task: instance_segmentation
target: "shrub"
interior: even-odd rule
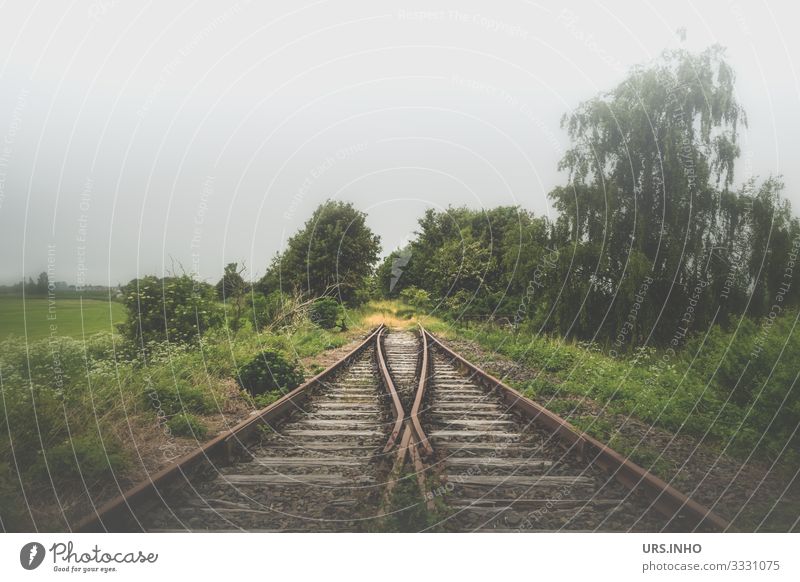
[[[194,437],[198,439],[203,438],[207,435],[207,428],[198,418],[191,414],[185,413],[179,413],[172,417],[166,424],[172,435],[179,436]]]
[[[411,286],[403,290],[400,294],[400,299],[418,309],[425,309],[429,308],[431,300],[428,292],[415,286]]]
[[[251,395],[255,396],[276,390],[289,390],[298,386],[303,380],[303,375],[296,361],[292,361],[279,351],[269,349],[263,351],[239,369],[238,380],[241,387],[248,391]]]
[[[215,289],[210,285],[195,281],[189,274],[176,277],[158,278],[154,276],[148,276],[131,281],[123,290],[123,301],[128,313],[127,321],[119,327],[124,334],[138,345],[164,341],[191,343],[195,342],[205,330],[220,325],[223,319],[221,308],[217,302]]]
[[[288,323],[289,321],[284,322],[279,320],[288,319],[287,316],[291,311],[291,307],[292,297],[280,291],[274,291],[266,296],[255,291],[248,296],[248,318],[252,320],[255,330],[260,331],[277,323]]]
[[[328,298],[320,298],[311,305],[310,314],[311,321],[324,329],[331,329],[336,326],[340,310],[339,305],[334,299]]]
[[[146,387],[142,396],[159,415],[170,416],[185,412],[200,413],[208,413],[213,411],[214,405],[205,390],[183,379],[171,377],[160,382],[156,377]]]

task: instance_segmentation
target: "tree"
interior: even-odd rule
[[[289,239],[286,250],[275,258],[258,286],[265,292],[273,292],[276,285],[283,291],[314,297],[335,294],[343,303],[356,304],[364,300],[368,279],[378,258],[380,247],[380,239],[366,224],[366,214],[355,209],[351,203],[329,200],[319,206],[301,230]]]
[[[582,104],[561,121],[573,143],[559,164],[569,175],[569,184],[549,193],[560,213],[560,230],[570,236],[573,242],[563,241],[563,252],[575,255],[577,245],[590,244],[591,254],[581,256],[582,277],[591,277],[589,296],[573,304],[581,310],[591,302],[593,315],[584,323],[605,328],[580,326],[573,329],[583,334],[604,333],[611,337],[626,318],[643,275],[655,278],[648,293],[665,307],[661,317],[665,336],[670,335],[682,317],[697,285],[705,285],[712,252],[731,243],[720,226],[731,217],[724,215],[732,209],[721,203],[733,181],[735,159],[739,156],[738,129],[747,120],[734,91],[735,74],[724,58],[724,49],[716,46],[696,55],[682,50],[665,52],[660,60],[648,68],[637,68],[614,89]],[[649,265],[649,270],[637,261],[637,280],[623,287],[634,252]],[[701,321],[708,314],[696,314]]]
[[[391,253],[377,270],[377,277],[380,290],[385,297],[401,296],[406,289],[418,288],[427,292],[434,306],[444,303],[449,308],[468,309],[473,315],[494,316],[499,311],[508,316],[516,309],[513,293],[524,294],[529,284],[529,275],[535,272],[549,242],[551,227],[546,219],[539,218],[519,207],[508,206],[489,209],[449,208],[444,211],[428,210],[420,220],[416,238],[407,245]]]
[[[226,265],[224,269],[223,276],[215,286],[218,297],[222,302],[242,295],[247,291],[247,285],[242,275],[247,269],[243,266],[240,268],[237,263],[233,262]]]
[[[224,303],[226,321],[230,330],[235,334],[239,331],[246,321],[244,316],[247,303],[246,295],[248,286],[242,275],[247,269],[243,266],[240,268],[236,262],[226,265],[222,277],[215,287],[218,298]]]
[[[48,292],[49,280],[48,274],[45,272],[41,272],[38,277],[37,282],[35,288],[36,292],[40,294],[45,294]]]

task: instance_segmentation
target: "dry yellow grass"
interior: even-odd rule
[[[393,314],[386,312],[381,312],[366,316],[364,321],[371,327],[379,325],[382,323],[391,328],[396,329],[404,329],[416,326],[416,319],[402,319],[397,317]]]
[[[433,328],[439,333],[447,337],[446,327],[440,318],[422,313],[416,313],[412,315],[398,316],[398,313],[414,311],[409,305],[396,300],[371,301],[366,307],[360,321],[365,328],[372,328],[382,323],[392,329],[416,329],[419,324],[427,328]]]
[[[403,329],[416,328],[418,323],[416,316],[409,318],[398,317],[397,312],[406,306],[396,301],[382,300],[370,302],[367,308],[368,312],[364,315],[363,322],[372,327],[379,325],[382,323],[393,329]]]

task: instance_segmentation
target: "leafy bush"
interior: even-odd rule
[[[139,346],[145,346],[150,343],[163,341],[192,343],[196,341],[204,331],[221,324],[223,320],[222,310],[216,299],[216,290],[210,285],[196,281],[190,276],[185,274],[177,277],[159,278],[151,275],[131,281],[123,290],[123,301],[128,313],[127,321],[120,326],[121,331]]]
[[[400,299],[418,309],[428,309],[430,306],[431,300],[429,292],[415,286],[411,286],[403,290],[400,294]]]
[[[171,416],[181,413],[189,412],[194,413],[208,413],[214,411],[214,404],[205,390],[180,377],[176,378],[168,377],[161,379],[158,375],[154,375],[143,391],[143,398],[160,415]]]
[[[279,351],[268,349],[263,351],[239,369],[238,379],[240,386],[254,396],[277,390],[290,390],[301,384],[303,380],[303,375],[296,361],[292,361]]]
[[[198,439],[204,438],[207,434],[207,427],[198,419],[194,415],[186,413],[179,413],[172,417],[166,424],[172,435],[179,436],[194,437]]]
[[[311,321],[324,329],[331,329],[336,326],[340,310],[339,304],[334,299],[328,298],[320,298],[311,305],[310,314]]]
[[[288,315],[291,311],[292,297],[287,294],[280,291],[274,291],[267,295],[256,292],[254,292],[248,296],[248,318],[254,323],[254,329],[260,331],[267,327],[273,326],[279,324],[290,323]]]

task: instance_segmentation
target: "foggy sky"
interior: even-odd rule
[[[566,179],[556,166],[568,142],[558,123],[563,113],[620,81],[632,65],[651,61],[665,48],[700,50],[714,43],[724,44],[737,75],[738,98],[748,113],[749,129],[743,130],[737,183],[751,175],[782,174],[796,212],[800,209],[800,171],[796,145],[800,129],[797,16],[788,2],[604,2],[586,3],[502,2],[403,2],[327,2],[209,3],[98,0],[86,2],[5,3],[0,28],[0,280],[7,284],[46,269],[49,255],[56,280],[114,285],[142,274],[161,274],[181,267],[213,282],[228,261],[245,261],[253,278],[263,273],[270,259],[324,198],[346,199],[366,212],[387,253],[409,238],[426,207],[520,205],[540,214],[552,213],[545,194]],[[685,42],[675,31],[686,28]]]

